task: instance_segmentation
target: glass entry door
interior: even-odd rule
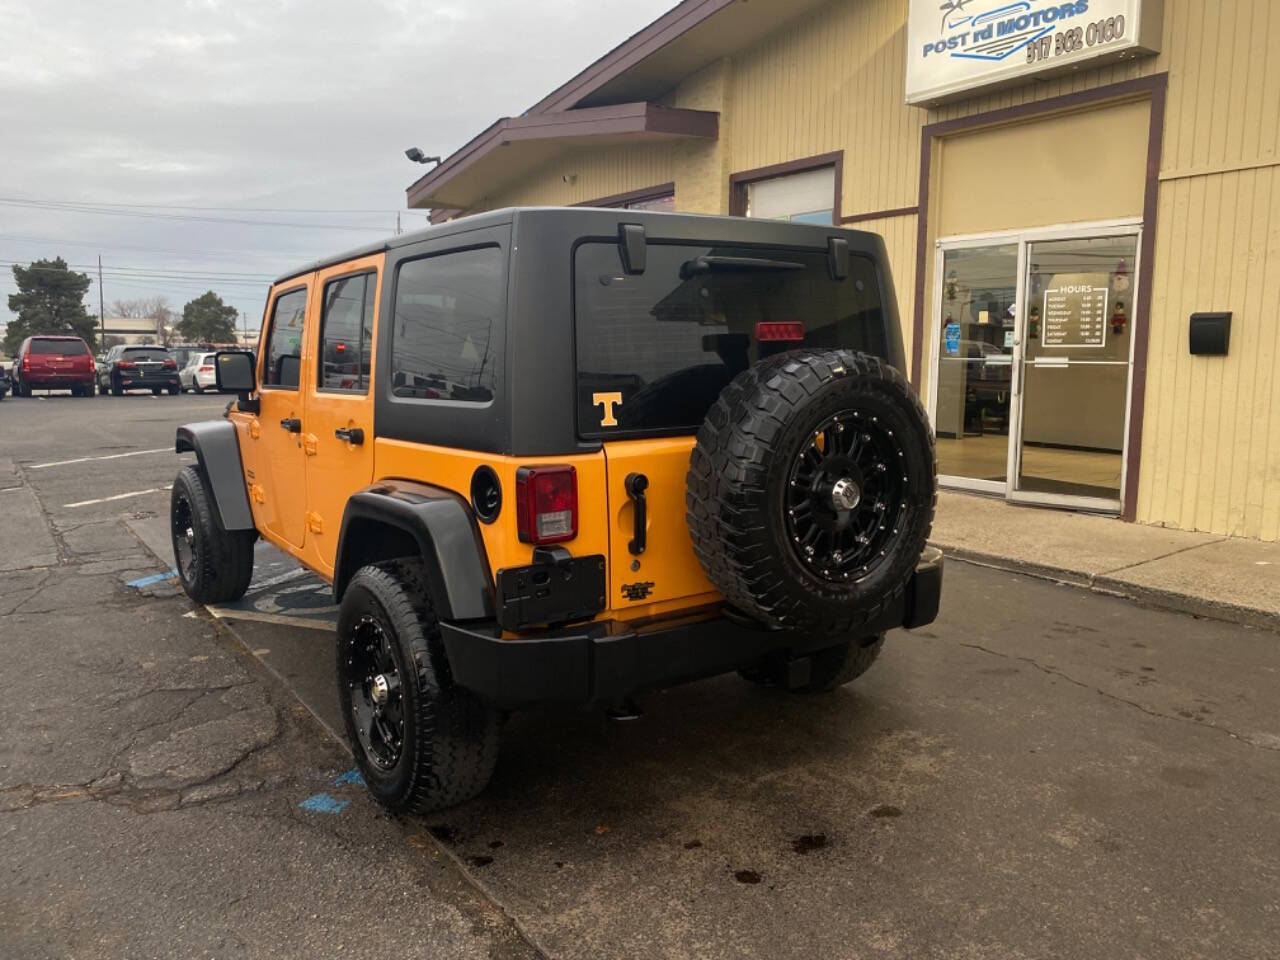
[[[1133,299],[1138,238],[1133,234],[1126,236],[1037,241],[1027,243],[1027,306],[1020,355],[1020,440],[1011,497],[1018,499],[1119,509],[1123,486],[1132,334]]]
[[[1134,299],[1140,227],[1126,224],[1091,230],[1042,230],[940,243],[936,265],[932,394],[939,473],[944,485],[999,494],[1018,501],[1119,512],[1124,484]]]
[[[942,285],[937,332],[934,421],[939,473],[951,480],[951,485],[989,492],[1006,492],[1013,410],[1012,376],[1015,352],[1020,250],[1016,242],[948,247],[941,256]]]

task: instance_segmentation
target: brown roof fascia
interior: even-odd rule
[[[410,186],[406,192],[408,206],[413,207],[415,202],[475,163],[493,150],[516,141],[653,133],[682,137],[717,139],[719,114],[715,112],[663,107],[643,102],[633,103],[503,119],[492,125]]]
[[[683,2],[603,56],[527,110],[526,115],[541,114],[568,110],[596,90],[733,3],[738,0],[685,0]]]

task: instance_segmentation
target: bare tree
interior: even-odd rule
[[[117,317],[140,319],[149,319],[155,321],[157,338],[166,347],[172,342],[176,316],[165,296],[154,296],[127,300],[115,300],[111,307],[111,314]]]

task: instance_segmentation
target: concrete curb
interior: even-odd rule
[[[1107,573],[1093,574],[965,549],[961,547],[930,541],[931,545],[940,548],[946,558],[1080,587],[1098,593],[1129,600],[1150,607],[1254,627],[1280,633],[1280,619],[1267,610],[1226,603],[1207,597],[1140,585],[1119,579]]]

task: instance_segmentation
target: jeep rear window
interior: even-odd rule
[[[579,435],[591,439],[695,432],[716,398],[733,377],[764,356],[803,345],[799,342],[756,342],[757,323],[800,321],[804,328],[804,347],[841,347],[886,356],[884,318],[874,262],[864,256],[852,255],[847,279],[831,279],[826,251],[773,248],[649,243],[644,274],[625,274],[616,243],[580,244],[575,255],[575,314],[577,349],[577,411]],[[716,258],[744,258],[746,264]]]
[[[82,355],[88,352],[87,348],[83,341],[76,339],[61,340],[57,339],[33,339],[30,344],[29,354],[74,356]]]

